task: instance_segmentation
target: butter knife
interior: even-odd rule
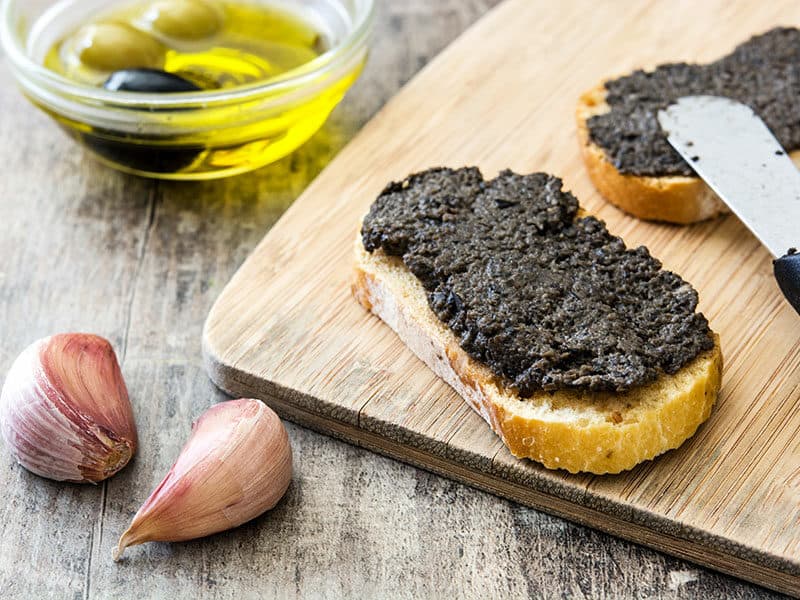
[[[800,254],[797,249],[800,244],[800,172],[760,117],[748,106],[727,98],[712,96],[686,96],[658,113],[658,120],[670,143],[697,173],[717,194],[775,258],[773,262],[774,274],[779,287],[790,304],[800,313]]]

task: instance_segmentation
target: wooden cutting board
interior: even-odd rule
[[[769,255],[733,216],[685,228],[640,222],[604,203],[589,181],[579,155],[573,113],[578,95],[606,76],[669,60],[710,61],[742,41],[777,24],[800,25],[800,4],[794,0],[766,3],[723,0],[650,2],[507,0],[459,39],[400,92],[314,182],[259,245],[221,295],[207,321],[203,346],[213,382],[234,396],[260,397],[290,420],[526,504],[776,589],[800,595],[800,319],[776,291]],[[478,165],[488,177],[507,167],[522,172],[542,170],[560,175],[585,206],[631,245],[646,244],[665,265],[691,281],[700,292],[700,306],[721,336],[726,365],[722,392],[712,417],[686,445],[621,476],[576,476],[548,470],[510,455],[480,417],[406,349],[387,326],[363,310],[350,296],[352,244],[360,217],[387,182],[435,165]]]

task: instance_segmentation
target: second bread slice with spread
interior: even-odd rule
[[[685,224],[710,218],[728,211],[723,203],[669,144],[657,121],[657,112],[683,96],[705,94],[732,98],[753,107],[797,162],[800,157],[800,30],[793,28],[775,28],[740,45],[730,54],[708,64],[671,63],[661,65],[651,71],[638,70],[626,76],[605,81],[581,96],[576,113],[579,138],[585,164],[596,187],[605,198],[623,210],[639,218]]]
[[[617,473],[685,442],[709,415],[720,386],[721,356],[718,340],[696,309],[697,293],[679,277],[662,269],[643,247],[630,251],[595,218],[580,216],[576,198],[561,189],[561,180],[541,173],[525,176],[505,172],[493,181],[484,181],[478,169],[433,169],[386,187],[365,218],[356,247],[356,274],[353,291],[360,303],[383,319],[418,356],[464,398],[489,423],[513,454],[572,472]]]

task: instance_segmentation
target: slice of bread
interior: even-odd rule
[[[618,473],[681,445],[709,416],[720,389],[722,361],[718,335],[713,349],[700,355],[673,375],[663,375],[653,383],[622,393],[566,391],[540,392],[524,399],[503,385],[487,366],[473,359],[461,348],[455,335],[430,309],[424,287],[399,258],[388,256],[380,250],[370,253],[365,250],[359,235],[355,247],[356,268],[352,290],[359,303],[386,322],[409,348],[486,420],[516,457],[532,459],[551,469],[564,469],[570,472]]]
[[[623,174],[609,161],[604,150],[590,139],[588,120],[593,116],[610,112],[610,107],[606,102],[606,88],[601,84],[581,95],[576,113],[578,132],[583,157],[591,179],[598,190],[608,201],[628,213],[641,219],[663,221],[680,224],[688,224],[711,218],[728,212],[727,207],[703,180],[697,177],[675,176],[652,177]]]
[[[698,177],[676,176],[664,176],[654,177],[623,174],[609,160],[604,150],[592,141],[589,134],[588,121],[592,116],[607,113],[611,108],[606,102],[606,90],[603,83],[581,95],[576,112],[578,134],[584,161],[591,179],[602,196],[622,210],[641,219],[681,224],[690,224],[728,213],[728,208],[703,180]],[[800,167],[800,151],[791,153],[792,158]]]

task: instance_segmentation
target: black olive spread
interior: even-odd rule
[[[602,148],[618,171],[622,173],[642,176],[693,175],[694,171],[669,144],[657,121],[656,113],[683,96],[702,94],[728,97],[749,105],[766,123],[783,146],[790,151],[800,149],[800,30],[793,28],[777,28],[742,43],[729,55],[706,65],[679,63],[661,65],[651,72],[639,70],[629,75],[605,83],[610,112],[589,118],[588,125],[591,140]]]
[[[706,318],[696,311],[697,291],[675,274],[664,270],[645,248],[627,249],[621,239],[610,234],[602,222],[593,217],[576,218],[579,204],[573,195],[562,190],[561,179],[542,173],[519,175],[507,170],[491,181],[485,181],[477,168],[436,168],[388,185],[372,206],[362,225],[362,242],[367,251],[383,250],[387,255],[398,256],[425,287],[430,308],[459,337],[461,347],[526,397],[539,390],[575,389],[597,391],[622,391],[653,381],[662,373],[672,374],[714,345]]]

